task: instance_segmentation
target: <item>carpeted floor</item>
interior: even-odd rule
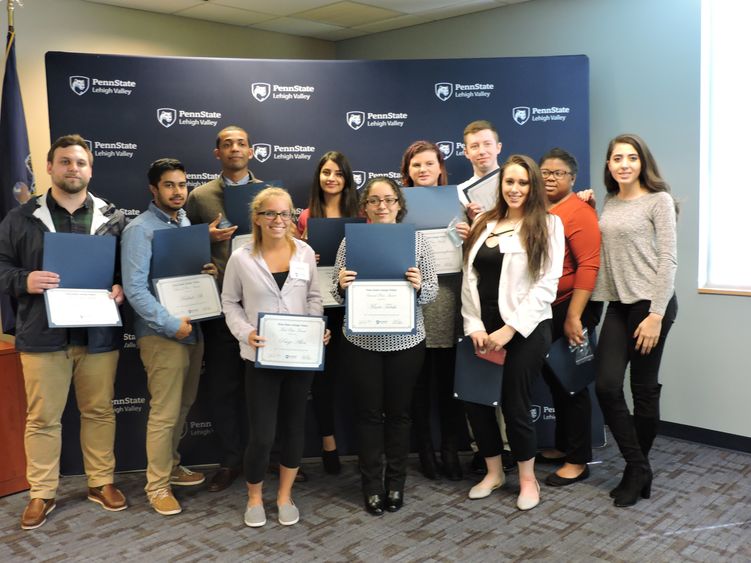
[[[117,482],[128,497],[131,506],[125,511],[113,514],[86,500],[84,477],[62,478],[56,508],[45,525],[34,531],[21,531],[18,521],[28,498],[25,492],[0,499],[0,561],[313,561],[632,561],[647,562],[704,561],[751,561],[751,455],[660,437],[656,442],[652,458],[655,475],[652,498],[627,509],[615,508],[607,493],[619,480],[622,463],[613,445],[596,451],[590,479],[559,490],[542,485],[542,503],[530,512],[522,513],[514,508],[518,490],[516,474],[510,475],[506,485],[486,499],[471,501],[465,497],[472,482],[428,481],[417,472],[416,461],[412,459],[403,510],[375,518],[363,511],[355,459],[347,460],[341,476],[324,475],[318,459],[303,464],[311,481],[296,485],[294,498],[301,512],[301,522],[288,528],[277,524],[274,502],[275,477],[267,479],[267,525],[258,529],[245,528],[242,518],[247,494],[242,479],[222,493],[208,493],[203,486],[176,491],[185,511],[179,515],[163,517],[150,510],[143,491],[144,473],[118,475]],[[537,466],[538,478],[543,479],[549,467]]]

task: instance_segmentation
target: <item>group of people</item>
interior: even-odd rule
[[[531,510],[541,501],[534,461],[556,463],[560,466],[544,480],[550,486],[566,486],[588,478],[591,458],[591,400],[588,388],[570,395],[544,362],[552,342],[563,337],[572,347],[584,343],[600,322],[602,302],[608,302],[595,354],[597,399],[626,464],[620,484],[610,492],[616,506],[630,506],[650,496],[652,473],[648,455],[659,425],[659,367],[666,336],[675,318],[676,205],[646,143],[636,135],[619,135],[608,146],[604,170],[606,195],[599,221],[592,204],[574,194],[577,160],[562,148],[552,149],[537,161],[515,154],[500,165],[501,142],[491,122],[475,120],[464,129],[465,152],[474,176],[457,187],[466,213],[455,229],[463,241],[462,273],[437,275],[432,248],[419,231],[414,235],[415,262],[403,275],[416,294],[416,330],[410,334],[353,334],[346,332],[347,307],[326,307],[326,370],[313,372],[256,367],[256,352],[266,344],[257,327],[258,313],[324,314],[316,251],[306,243],[309,218],[360,217],[373,224],[400,224],[408,213],[404,189],[448,185],[443,154],[433,142],[419,140],[408,147],[402,159],[402,186],[387,177],[371,178],[358,192],[347,157],[333,150],[322,156],[315,171],[308,205],[297,218],[290,194],[280,187],[264,187],[250,203],[251,241],[231,253],[231,241],[237,227],[227,222],[223,194],[232,187],[258,181],[247,168],[253,152],[246,131],[233,125],[218,132],[215,153],[223,168],[220,177],[188,193],[185,167],[177,160],[165,158],[153,162],[147,174],[153,202],[131,223],[112,205],[88,192],[93,155],[79,135],[60,137],[49,150],[47,170],[53,180],[50,190],[9,213],[0,225],[0,289],[19,302],[16,347],[20,351],[29,406],[25,436],[31,499],[22,516],[22,529],[40,527],[55,506],[60,450],[60,420],[71,380],[76,389],[89,499],[109,510],[126,509],[126,498],[114,485],[114,415],[111,404],[119,345],[117,328],[49,329],[42,292],[59,286],[59,275],[41,270],[44,231],[121,237],[121,272],[110,294],[120,304],[126,297],[136,313],[135,332],[150,394],[146,447],[148,463],[145,488],[151,507],[164,516],[182,511],[171,487],[202,484],[206,477],[181,465],[178,448],[181,427],[196,396],[202,359],[215,432],[225,454],[207,489],[220,492],[243,473],[249,494],[243,521],[252,528],[266,524],[262,484],[270,467],[278,471],[277,511],[280,524],[295,525],[301,515],[291,496],[294,482],[305,477],[300,470],[307,399],[311,391],[326,472],[341,472],[335,436],[334,416],[336,381],[348,377],[353,395],[364,508],[373,515],[398,511],[404,504],[411,425],[414,421],[421,470],[427,478],[463,479],[458,451],[466,422],[478,454],[484,461],[485,476],[468,491],[469,499],[486,498],[505,483],[502,453],[507,442],[519,473],[518,509]],[[224,318],[199,323],[170,315],[152,293],[151,243],[156,230],[208,223],[212,260],[202,268],[219,283]],[[505,353],[500,409],[456,400],[453,391],[456,342],[462,336],[470,338],[478,355]],[[531,390],[540,372],[550,388],[556,413],[555,449],[539,452],[531,412]],[[358,273],[348,268],[346,237],[339,247],[331,281],[331,297],[341,304]],[[466,199],[463,188],[496,173],[498,202],[491,210]],[[437,392],[441,438],[439,463],[430,426],[433,388]],[[630,415],[622,386],[629,363],[634,410]]]

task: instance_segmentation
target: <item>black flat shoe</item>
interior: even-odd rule
[[[589,466],[585,466],[585,468],[578,476],[571,478],[560,477],[557,473],[550,473],[545,480],[546,485],[556,487],[560,487],[570,485],[586,479],[590,476]]]
[[[419,451],[420,471],[427,479],[434,480],[438,479],[438,464],[432,447],[422,448]]]
[[[383,515],[384,509],[384,494],[374,494],[372,495],[368,495],[364,497],[364,502],[366,511],[372,515],[377,516]]]
[[[321,453],[322,462],[324,467],[325,472],[332,475],[336,475],[341,473],[341,465],[337,449],[330,451],[323,450]]]
[[[403,505],[403,493],[400,491],[389,491],[386,498],[385,505],[385,510],[391,512],[395,512],[399,510]]]
[[[456,451],[442,451],[441,455],[442,469],[443,473],[446,477],[448,479],[452,481],[459,481],[463,479],[463,474],[458,456]]]

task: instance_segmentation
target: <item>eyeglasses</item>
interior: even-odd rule
[[[274,221],[278,216],[284,221],[288,221],[291,219],[292,215],[290,211],[285,211],[277,212],[268,210],[266,211],[259,211],[257,214],[263,217],[269,221]]]
[[[381,203],[385,203],[387,207],[392,207],[398,202],[398,198],[392,196],[388,196],[384,198],[372,197],[366,198],[366,205],[373,207],[379,207]]]
[[[541,172],[543,179],[547,179],[551,176],[558,180],[562,179],[566,174],[574,176],[571,172],[562,170],[555,170],[541,169]]]

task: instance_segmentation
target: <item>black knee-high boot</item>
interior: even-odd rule
[[[647,459],[657,433],[660,418],[659,403],[662,385],[658,384],[648,384],[644,385],[632,383],[631,387],[634,400],[634,424],[639,444],[645,458]]]
[[[649,464],[640,447],[633,421],[626,404],[622,388],[604,390],[598,389],[597,394],[604,418],[626,462],[626,467],[620,484],[610,492],[610,496],[614,498],[616,506],[630,506],[636,503],[640,494],[644,499],[650,497],[652,473]]]

